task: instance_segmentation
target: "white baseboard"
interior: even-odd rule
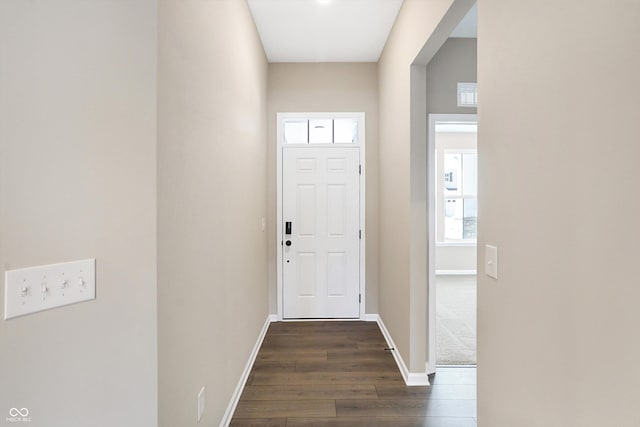
[[[394,358],[404,380],[407,386],[426,386],[430,385],[429,379],[427,373],[413,373],[409,371],[400,353],[380,316],[378,315],[370,315],[376,317],[376,320],[389,347],[393,349],[391,352]]]
[[[378,322],[379,315],[377,314],[365,314],[365,316],[363,320],[369,322]]]
[[[291,323],[300,322],[357,322],[362,320],[359,318],[293,318],[291,319],[282,319],[282,322],[287,322]]]
[[[449,276],[456,275],[454,276],[467,275],[477,275],[477,270],[436,270],[435,274],[437,275],[435,276]]]
[[[242,374],[223,417],[220,423],[220,427],[227,427],[229,425],[242,393],[263,341],[269,326],[271,322],[277,321],[277,315],[269,315],[266,320],[252,351]]]

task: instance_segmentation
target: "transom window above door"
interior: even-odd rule
[[[328,117],[326,118],[296,119],[285,120],[283,124],[284,137],[283,140],[284,144],[358,144],[358,126],[359,122],[357,118],[334,118]]]

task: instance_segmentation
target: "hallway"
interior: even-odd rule
[[[476,377],[474,368],[442,368],[431,380],[434,385],[426,387],[406,387],[396,364],[376,323],[355,321],[328,321],[324,322],[280,322],[271,324],[256,360],[231,423],[232,426],[260,425],[265,426],[387,426],[476,427]]]

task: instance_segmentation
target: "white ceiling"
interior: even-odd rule
[[[265,49],[269,62],[377,62],[402,4],[402,0],[248,0],[249,5]]]

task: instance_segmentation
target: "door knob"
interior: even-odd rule
[[[285,243],[286,246],[291,246],[292,244],[291,240],[287,240]]]

